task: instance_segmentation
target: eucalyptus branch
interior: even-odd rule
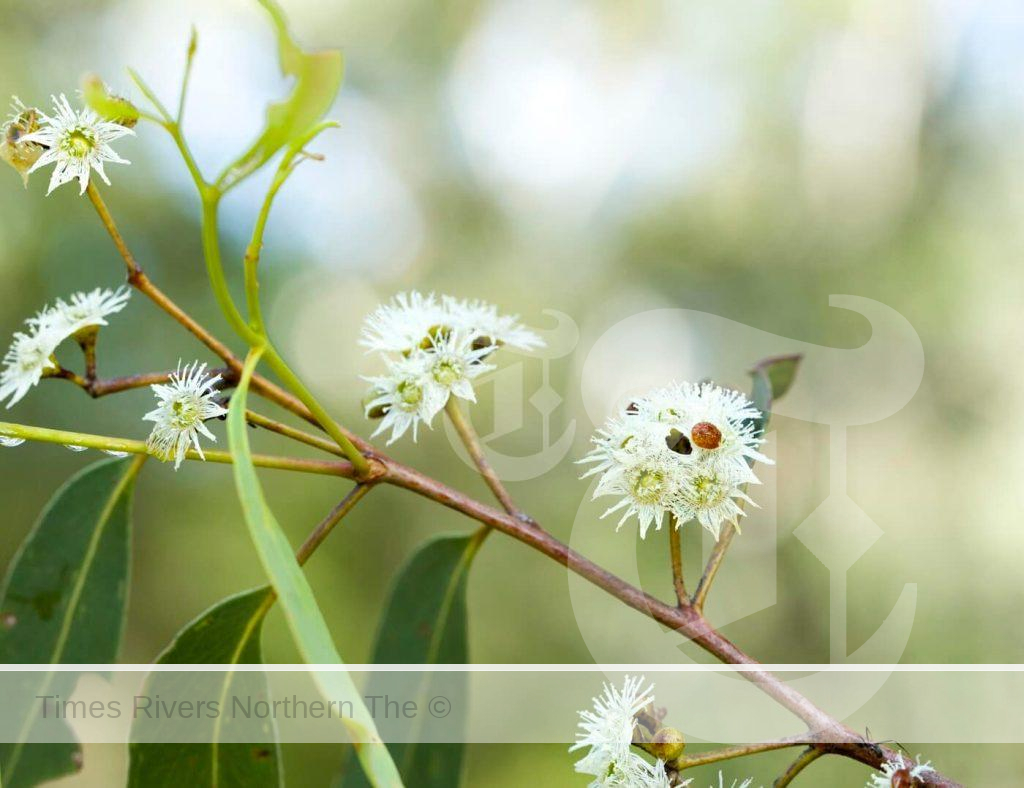
[[[711,584],[715,578],[725,557],[727,551],[736,532],[736,527],[728,522],[723,528],[709,558],[692,598],[692,603],[699,611],[703,610]]]
[[[365,473],[368,467],[357,445],[365,448],[368,444],[346,431],[331,418],[288,367],[273,348],[268,347],[265,356],[270,365],[298,396],[293,396],[260,375],[253,375],[252,390],[324,429],[340,446],[354,465]],[[90,182],[87,192],[101,219],[127,266],[129,284],[144,294],[171,316],[225,362],[236,376],[241,373],[242,361],[227,347],[191,317],[152,283],[138,265],[123,239],[106,205],[95,186]],[[211,242],[207,240],[219,261],[219,244],[215,239]],[[258,343],[262,340],[253,334],[242,320],[247,335]],[[204,236],[208,234],[207,225],[204,224]],[[217,216],[214,208],[213,219]]]
[[[809,747],[796,758],[785,771],[773,784],[773,788],[784,788],[792,783],[795,778],[808,766],[826,753],[820,748],[815,746]]]
[[[667,764],[670,768],[680,771],[685,769],[719,762],[755,754],[793,747],[807,745],[813,743],[815,737],[810,737],[805,734],[764,742],[737,745],[699,753],[691,755],[684,755]]]
[[[326,539],[334,528],[372,489],[372,484],[357,483],[343,499],[328,514],[314,529],[296,552],[296,561],[303,566],[310,557]]]
[[[515,503],[487,459],[476,431],[468,417],[462,411],[454,395],[447,400],[445,411],[484,480],[506,512],[526,522],[536,525],[536,521],[521,511]]]
[[[78,446],[107,452],[140,455],[152,455],[144,441],[51,429],[10,423],[0,422],[0,436],[17,439],[69,446]],[[354,478],[354,470],[350,463],[343,461],[323,461],[259,454],[253,456],[253,462],[257,467],[347,478]],[[189,460],[204,461],[221,464],[233,464],[231,452],[207,450],[201,454],[194,450],[189,450],[184,457]]]

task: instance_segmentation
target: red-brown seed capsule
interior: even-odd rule
[[[891,776],[890,781],[892,788],[913,788],[915,781],[911,774],[909,769],[904,768],[897,771]]]
[[[691,439],[693,444],[701,448],[708,450],[713,450],[718,448],[721,444],[722,438],[722,434],[718,427],[709,422],[700,422],[694,426],[691,432]]]

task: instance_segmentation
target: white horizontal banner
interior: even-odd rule
[[[360,697],[323,697],[314,673],[340,669],[336,666],[240,666],[228,672],[221,666],[74,666],[7,666],[0,671],[0,741],[34,743],[66,741],[71,731],[84,743],[160,742],[164,743],[261,742],[276,738],[282,742],[332,743],[350,740],[342,719],[356,716],[359,702],[366,706],[386,742],[569,743],[575,737],[578,710],[588,708],[606,681],[620,686],[625,675],[643,675],[655,686],[656,706],[665,711],[665,723],[683,732],[690,741],[746,743],[805,733],[804,724],[749,682],[742,666],[591,665],[349,666]],[[786,682],[853,728],[887,740],[918,743],[1024,743],[1024,665],[784,665],[770,667]]]

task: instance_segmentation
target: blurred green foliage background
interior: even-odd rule
[[[924,383],[897,415],[848,431],[849,494],[885,532],[848,574],[850,651],[873,633],[907,583],[917,583],[917,613],[904,662],[1019,662],[1024,638],[1015,622],[1024,599],[1020,576],[1021,377],[1015,354],[1021,343],[1024,74],[1024,8],[1008,0],[976,5],[958,0],[697,2],[608,0],[405,0],[398,2],[288,0],[284,4],[300,41],[344,49],[348,75],[333,115],[343,126],[315,143],[327,161],[304,164],[282,194],[267,234],[263,293],[278,344],[340,421],[368,435],[359,405],[368,363],[355,342],[360,321],[380,300],[408,287],[485,298],[541,328],[552,328],[551,308],[570,316],[581,332],[573,352],[550,362],[549,383],[560,398],[549,420],[553,438],[575,424],[572,451],[541,477],[510,485],[514,495],[553,533],[566,540],[587,490],[574,465],[593,427],[581,394],[581,366],[596,339],[619,320],[648,309],[674,307],[708,312],[787,337],[849,349],[867,341],[871,329],[862,317],[827,306],[830,293],[849,293],[882,301],[903,315],[919,333],[925,352]],[[270,30],[255,4],[243,0],[5,1],[0,29],[0,91],[43,106],[51,92],[74,92],[81,74],[93,70],[135,99],[124,69],[132,65],[167,99],[175,97],[191,22],[200,38],[185,130],[202,165],[212,171],[250,142],[267,101],[283,93]],[[150,661],[186,621],[224,596],[263,582],[225,467],[188,464],[179,472],[151,463],[140,480],[126,662]],[[804,663],[829,660],[828,571],[791,533],[829,493],[828,426],[784,417],[773,439],[778,466],[777,600],[725,626],[725,633],[763,661]],[[45,175],[23,190],[16,173],[0,172],[0,331],[12,332],[44,303],[79,289],[119,284],[123,268],[90,207],[69,186],[44,199]],[[471,522],[396,490],[382,488],[357,509],[309,565],[309,574],[346,660],[366,660],[389,579],[402,560],[430,533],[470,529]],[[138,259],[154,281],[224,338],[229,334],[208,291],[199,248],[197,202],[169,139],[144,125],[117,149],[134,164],[107,169],[115,185],[104,193]],[[485,545],[470,582],[471,643],[477,662],[591,662],[570,603],[564,569],[499,534]],[[53,446],[0,449],[0,563],[6,564],[50,493],[89,458]],[[64,382],[47,380],[4,418],[37,425],[143,438],[150,395],[143,390],[93,402]],[[100,370],[111,375],[174,367],[179,358],[215,361],[140,296],[101,335]],[[563,746],[472,746],[468,785],[582,785]],[[1024,752],[1016,746],[922,745],[925,756],[968,785],[1018,785]],[[265,474],[265,487],[284,527],[296,543],[345,491],[335,480]],[[398,457],[466,490],[487,492],[437,429],[391,448]],[[532,455],[544,441],[541,415],[528,398],[543,386],[539,362],[509,357],[523,368],[524,424],[492,445],[506,454]],[[267,178],[255,178],[226,203],[221,225],[235,271]],[[288,746],[285,766],[295,785],[326,785],[341,759],[335,748]],[[671,595],[663,539],[648,540],[636,552],[646,591]],[[77,784],[110,785],[123,770],[123,752],[92,746]],[[867,771],[849,762],[815,764],[810,785],[863,784]],[[771,782],[790,753],[729,764],[725,774]],[[710,614],[751,593],[741,564],[723,573]],[[295,658],[284,626],[274,618],[265,639],[270,661]],[[592,520],[613,552],[636,531]],[[495,422],[487,387],[474,417],[483,433]],[[261,434],[259,447],[292,448]],[[680,358],[679,374],[703,375]]]

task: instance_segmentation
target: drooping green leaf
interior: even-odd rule
[[[178,721],[140,716],[133,722],[128,785],[132,788],[175,788],[186,785],[202,788],[234,784],[254,788],[274,788],[283,784],[279,743],[273,717],[262,720],[263,734],[258,741],[236,742],[229,729],[236,717],[227,713],[228,698],[233,697],[269,697],[266,675],[261,672],[227,672],[235,664],[262,664],[261,632],[264,620],[274,598],[266,587],[227,598],[203,613],[180,632],[158,660],[158,664],[216,664],[225,666],[225,673],[174,673],[154,672],[147,680],[143,695],[150,697],[179,698],[200,697],[218,701],[218,717],[201,717],[190,723],[192,735],[210,743],[152,743],[171,739]]]
[[[751,369],[752,383],[752,399],[754,404],[761,412],[762,416],[755,423],[758,432],[763,433],[767,428],[771,415],[773,404],[788,392],[794,382],[802,357],[801,353],[767,358],[761,361]]]
[[[469,661],[467,638],[466,587],[469,568],[486,532],[482,530],[473,535],[441,536],[429,541],[418,550],[396,576],[386,609],[380,623],[373,658],[374,664],[463,664]],[[402,738],[422,740],[391,743],[389,748],[407,784],[431,788],[452,788],[460,783],[464,751],[463,743],[430,743],[432,718],[417,714]],[[467,689],[463,673],[423,674],[421,686],[408,688],[408,692],[425,702],[434,697],[465,698]],[[361,788],[367,784],[364,777],[357,769],[347,768],[342,781],[343,788]],[[449,716],[435,722],[446,732],[460,729],[465,720]],[[384,694],[371,680],[366,696]],[[450,714],[464,714],[463,704],[456,702]],[[415,724],[428,726],[416,730]]]
[[[0,596],[0,662],[47,664],[89,663],[110,664],[116,661],[124,626],[129,571],[131,495],[135,478],[144,458],[129,460],[106,460],[90,466],[69,480],[51,499],[12,563]],[[21,714],[19,741],[0,744],[0,763],[7,788],[31,786],[77,771],[81,766],[81,749],[63,721],[41,719],[36,696],[69,696],[78,677],[75,673],[38,672],[20,686],[15,697],[5,698],[5,713]],[[25,744],[32,738],[47,738],[54,743]]]
[[[218,186],[225,191],[231,188],[265,163],[280,149],[302,135],[328,112],[340,88],[344,70],[342,55],[337,49],[314,52],[303,50],[291,36],[283,10],[275,0],[257,0],[270,15],[277,37],[280,66],[284,74],[294,77],[295,83],[291,95],[285,100],[269,105],[265,128],[253,145],[227,168],[218,180]]]
[[[251,353],[230,404],[227,427],[237,491],[251,539],[274,589],[300,652],[308,664],[343,664],[308,582],[293,554],[290,544],[266,502],[252,460],[245,414],[248,387],[260,353]],[[313,676],[326,698],[351,700],[353,711],[352,717],[342,719],[357,744],[356,749],[362,766],[375,788],[402,786],[398,771],[380,737],[373,719],[347,671],[313,671]]]

